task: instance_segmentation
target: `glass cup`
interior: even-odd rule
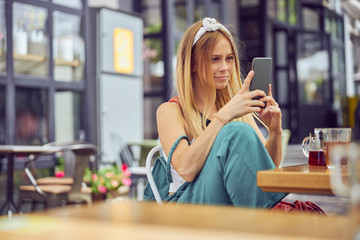
[[[332,167],[330,170],[330,182],[331,188],[335,195],[341,197],[349,198],[350,200],[349,216],[351,219],[351,230],[354,237],[353,239],[360,239],[360,143],[352,143],[348,145],[341,144],[334,146],[331,153],[330,159]],[[348,168],[343,168],[343,162],[348,162]]]
[[[349,147],[351,140],[351,128],[316,128],[315,131],[315,135],[317,132],[319,136],[323,134],[324,148],[326,163],[327,167],[330,168],[332,167],[330,160],[330,157],[332,153],[333,148],[336,146],[340,145],[344,146],[345,149]],[[346,167],[348,163],[346,159],[340,162],[342,167]]]
[[[310,136],[305,138],[304,139],[302,143],[302,149],[304,154],[308,159],[308,161],[309,165],[316,166],[326,166],[326,164],[325,155],[321,138],[317,137],[311,133],[310,132]]]

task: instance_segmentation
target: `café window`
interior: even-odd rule
[[[82,1],[80,0],[70,0],[72,1],[66,0],[53,0],[51,1],[55,4],[61,5],[72,8],[81,10],[83,6],[82,4]]]
[[[20,145],[42,145],[47,143],[49,138],[48,123],[49,119],[48,108],[48,104],[49,100],[47,91],[43,89],[27,88],[18,87],[15,92],[16,102],[15,100],[16,113],[15,111],[16,116],[15,129],[15,144]]]
[[[2,86],[0,86],[0,144],[5,144],[5,88]]]
[[[47,45],[48,39],[46,25],[48,14],[46,9],[27,4],[14,2],[13,5],[13,47],[14,73],[21,74],[44,77],[48,76],[48,50]]]
[[[77,92],[65,91],[58,91],[55,95],[55,141],[60,142],[69,142],[80,139],[84,138],[83,134],[85,134],[83,126],[83,120],[84,116],[82,99],[82,94]]]
[[[141,1],[142,16],[143,15],[145,20],[144,22],[144,26],[145,34],[150,34],[161,33],[162,29],[161,16],[161,5],[160,0],[148,0],[146,1]]]
[[[145,40],[144,61],[146,69],[146,73],[151,73],[144,75],[144,91],[146,92],[161,91],[164,72],[164,65],[162,53],[162,43],[161,39],[151,38]]]
[[[314,9],[306,7],[302,7],[302,11],[303,27],[305,30],[316,31],[320,31],[320,19],[321,15],[319,13],[316,8]]]
[[[322,39],[320,35],[316,34],[301,34],[299,41],[303,44],[299,45],[297,65],[298,83],[300,102],[303,104],[324,104],[330,102],[329,65],[329,56],[328,51],[323,48],[322,43]]]
[[[196,22],[202,19],[205,15],[205,5],[204,0],[196,0],[195,3],[194,20],[194,22]]]
[[[177,0],[174,2],[175,8],[175,21],[174,25],[176,30],[183,32],[187,29],[188,26],[187,21],[186,2],[187,1],[181,0]]]
[[[0,0],[0,73],[2,73],[6,72],[6,31],[5,12],[5,2],[2,0]]]
[[[53,15],[53,22],[54,26],[53,35],[53,47],[54,69],[54,79],[58,81],[82,81],[84,78],[85,50],[84,40],[81,34],[81,28],[82,24],[80,16],[70,14],[57,11],[55,11]]]
[[[291,25],[297,25],[298,20],[296,6],[296,0],[268,0],[267,3],[267,10],[266,8],[267,16],[271,19],[276,20],[280,22],[285,22],[290,24]]]

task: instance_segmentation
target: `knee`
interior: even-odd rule
[[[231,141],[238,139],[242,141],[246,140],[253,140],[258,137],[254,129],[248,124],[244,122],[236,121],[225,125],[220,131],[217,137],[219,140],[224,139],[231,139]]]

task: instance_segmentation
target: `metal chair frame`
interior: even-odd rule
[[[147,156],[146,161],[146,173],[148,180],[150,186],[152,190],[155,197],[157,203],[161,205],[162,204],[162,200],[158,190],[156,184],[152,175],[152,160],[155,154],[158,152],[162,155],[161,153],[162,151],[162,146],[160,145],[157,146],[151,149]]]

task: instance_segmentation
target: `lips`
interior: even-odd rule
[[[214,78],[221,80],[227,80],[228,78],[228,76],[217,76]]]

